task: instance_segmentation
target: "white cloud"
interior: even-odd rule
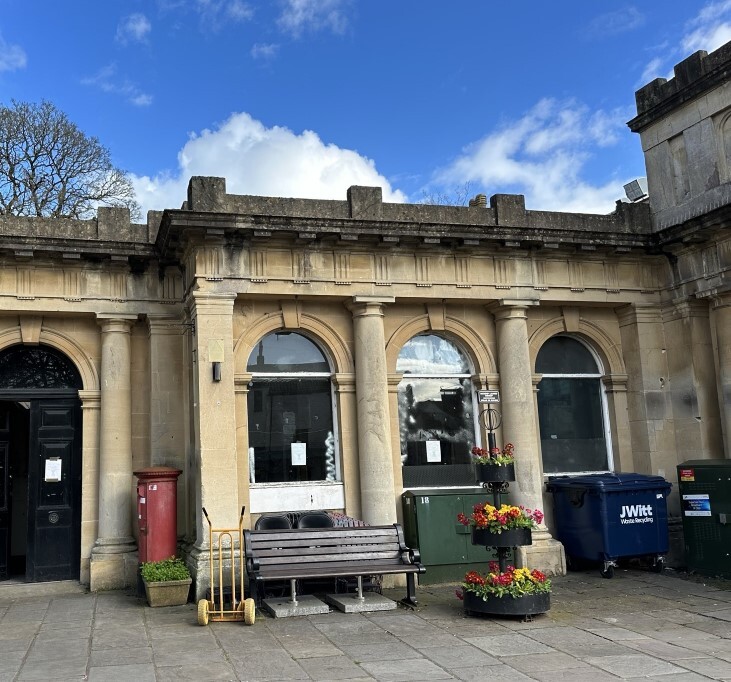
[[[645,16],[635,6],[627,6],[617,10],[605,13],[596,17],[589,25],[589,33],[594,37],[599,36],[614,35],[633,30],[642,26],[645,22]]]
[[[212,31],[216,31],[220,29],[222,25],[232,22],[245,22],[251,20],[254,15],[254,10],[250,4],[241,0],[194,0],[194,9],[200,16],[203,28]]]
[[[279,49],[279,45],[275,44],[255,43],[251,49],[251,56],[255,59],[271,59],[275,57]]]
[[[677,63],[697,51],[702,50],[712,52],[731,40],[731,0],[720,0],[705,5],[696,16],[686,23],[684,34],[675,43],[676,47],[653,58],[643,71],[640,86],[645,84],[657,77],[673,78],[672,67]]]
[[[26,67],[27,60],[26,53],[20,46],[6,42],[0,34],[0,72],[7,71],[12,71]]]
[[[134,13],[121,20],[117,28],[116,36],[116,40],[124,45],[133,42],[144,42],[151,30],[151,25],[148,19],[142,13]]]
[[[627,117],[627,111],[597,112],[591,113],[586,107],[574,101],[543,99],[518,121],[504,125],[466,148],[461,156],[436,174],[433,185],[445,187],[468,183],[487,187],[489,194],[500,192],[525,194],[528,207],[536,209],[591,213],[608,213],[614,210],[616,200],[623,196],[623,180],[612,180],[598,187],[581,178],[582,170],[590,157],[592,147],[604,147],[615,143]]]
[[[234,113],[216,129],[194,134],[178,153],[178,168],[174,171],[153,176],[132,176],[138,200],[145,211],[152,209],[178,208],[185,199],[189,177],[196,175],[226,177],[228,193],[321,199],[345,199],[347,188],[352,185],[382,186],[384,201],[401,202],[407,199],[401,191],[392,189],[390,183],[376,170],[374,162],[353,151],[324,143],[315,132],[306,130],[299,135],[284,127],[266,127],[246,113]]]
[[[328,29],[335,33],[343,33],[347,27],[348,21],[346,13],[347,0],[284,0],[284,6],[277,22],[282,30],[296,37],[307,31],[316,31],[324,29]]]
[[[143,92],[134,84],[126,78],[118,76],[116,64],[111,64],[101,69],[93,76],[82,79],[81,84],[89,86],[96,87],[103,92],[110,94],[115,94],[123,97],[130,103],[136,106],[148,106],[153,102],[153,96]]]

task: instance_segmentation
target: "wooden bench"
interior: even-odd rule
[[[253,595],[259,601],[261,587],[263,582],[290,580],[291,600],[296,604],[296,579],[356,577],[358,586],[358,597],[362,598],[362,576],[405,573],[407,581],[407,596],[402,602],[412,605],[416,604],[415,583],[414,574],[425,572],[418,550],[408,548],[404,543],[403,532],[399,523],[388,526],[374,526],[271,530],[244,530],[246,564]]]

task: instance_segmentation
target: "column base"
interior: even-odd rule
[[[98,539],[91,553],[89,568],[89,582],[91,592],[97,591],[123,589],[136,586],[139,561],[135,540],[130,537],[108,539],[102,538]]]
[[[566,575],[566,560],[563,545],[551,536],[547,530],[539,530],[533,532],[531,545],[515,548],[517,562],[532,569],[537,569],[549,576]]]

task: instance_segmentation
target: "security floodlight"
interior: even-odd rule
[[[632,202],[640,201],[648,196],[647,185],[647,177],[642,177],[632,181],[624,186],[624,188],[627,198]]]

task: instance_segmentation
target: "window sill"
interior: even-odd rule
[[[261,513],[329,509],[343,509],[345,506],[343,482],[314,481],[310,482],[251,484],[250,489],[250,505],[251,513],[257,514]]]

